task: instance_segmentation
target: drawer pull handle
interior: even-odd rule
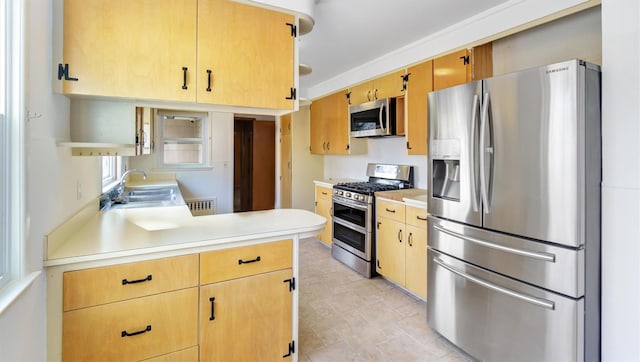
[[[412,241],[413,237],[412,233],[411,232],[409,233],[408,242],[409,246],[412,247],[413,245]]]
[[[140,331],[129,333],[125,330],[124,329],[121,333],[121,337],[124,337],[133,336],[145,333],[151,331],[152,328],[151,325],[147,325],[146,328]]]
[[[122,285],[132,284],[139,283],[152,280],[152,275],[148,275],[146,278],[135,280],[129,281],[126,279],[122,279]]]
[[[387,208],[385,208],[387,212],[394,213],[397,211]]]
[[[215,297],[210,297],[212,298],[209,298],[211,305],[211,314],[209,320],[215,320],[215,307],[214,305]]]
[[[240,265],[242,264],[246,264],[250,263],[259,262],[261,259],[259,255],[256,259],[250,260],[245,261],[241,259],[238,260],[238,264]]]
[[[427,221],[427,218],[426,217],[424,218],[418,215],[418,216],[415,217],[419,220],[426,221]]]
[[[188,89],[187,84],[187,74],[188,68],[186,67],[182,67],[183,75],[183,82],[182,89],[184,90]]]

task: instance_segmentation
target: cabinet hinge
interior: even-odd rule
[[[287,100],[296,100],[297,98],[297,94],[296,96],[297,91],[296,88],[290,88],[290,96],[286,97]]]
[[[70,78],[69,75],[69,65],[64,63],[64,67],[62,64],[58,64],[58,80],[62,80],[63,79],[69,81],[78,81],[78,78]]]
[[[283,359],[284,358],[291,356],[294,352],[295,354],[295,342],[293,339],[288,345],[288,353],[284,355],[283,354]]]
[[[347,103],[350,104],[351,104],[351,98],[350,100],[351,92],[347,92],[345,95],[347,100]]]
[[[470,60],[469,56],[467,55],[468,56],[463,56],[459,58],[462,59],[464,65],[468,65]]]
[[[293,38],[297,37],[297,26],[294,24],[290,23],[286,23],[286,25],[290,27],[290,33]]]
[[[413,149],[412,148],[411,149],[410,144],[408,140],[406,143],[406,148],[409,150]]]
[[[407,84],[409,80],[410,73],[408,73],[404,75],[399,76],[402,78],[402,82],[403,82],[401,91],[406,91],[407,89]]]
[[[350,149],[350,145],[348,143],[346,146],[346,150],[349,150]]]
[[[289,290],[290,292],[294,290],[295,290],[295,279],[293,276],[292,278],[283,280],[284,283],[289,283]]]

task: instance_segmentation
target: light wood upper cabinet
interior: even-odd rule
[[[349,88],[349,100],[351,105],[356,105],[379,99],[402,96],[404,93],[404,80],[405,70],[400,70],[375,79],[360,84]]]
[[[437,90],[465,83],[474,80],[478,80],[491,77],[493,73],[492,52],[492,43],[488,43],[471,49],[465,49],[437,58],[433,60],[433,90]]]
[[[327,219],[327,223],[322,231],[318,236],[319,240],[320,240],[328,246],[332,245],[333,228],[332,221],[332,188],[329,188],[316,185],[315,188],[315,212],[326,219]]]
[[[196,102],[195,81],[196,59],[196,22],[197,0],[168,0],[146,1],[116,0],[109,1],[97,0],[64,0],[63,17],[62,64],[56,65],[59,69],[58,75],[62,77],[62,92],[69,94]]]
[[[294,86],[294,41],[289,24],[295,24],[295,18],[291,15],[226,0],[198,0],[198,18],[197,57],[198,67],[197,98],[199,103],[221,104],[262,108],[293,109],[294,102],[291,91]]]
[[[310,107],[310,150],[312,154],[348,154],[352,153],[351,142],[349,135],[349,119],[347,99],[344,90],[313,101]]]
[[[427,94],[433,90],[433,61],[430,60],[408,68],[408,72],[409,76],[406,95],[407,107],[406,145],[408,155],[427,155],[428,127],[427,129],[428,121]]]

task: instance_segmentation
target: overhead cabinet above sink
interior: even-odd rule
[[[66,94],[125,98],[289,110],[293,110],[297,96],[294,57],[296,30],[296,18],[292,15],[227,0],[158,0],[154,1],[128,0],[54,0],[55,8],[54,18],[59,22],[54,43],[54,90]]]

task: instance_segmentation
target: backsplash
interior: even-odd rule
[[[360,155],[349,155],[345,156],[337,155],[328,155],[324,156],[324,179],[336,178],[366,179],[366,171],[367,163],[381,163],[398,164],[414,166],[414,187],[426,189],[427,185],[427,155],[407,155],[406,145],[406,141],[405,137],[385,137],[381,138],[368,138],[368,154]]]

